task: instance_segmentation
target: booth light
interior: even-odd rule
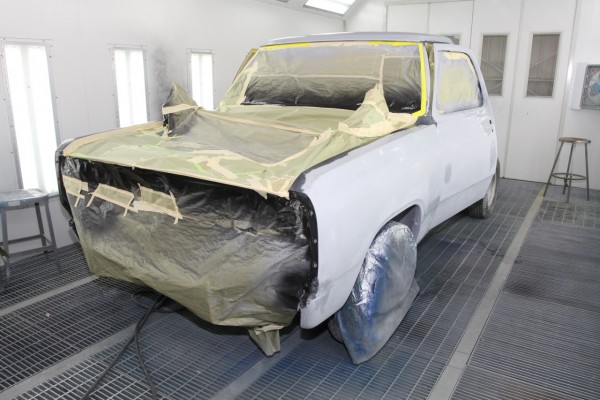
[[[306,7],[310,7],[327,11],[342,15],[345,14],[350,7],[356,0],[308,0],[305,4]]]

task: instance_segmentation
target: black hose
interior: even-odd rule
[[[135,343],[137,356],[141,367],[148,382],[152,395],[152,399],[159,400],[153,383],[143,361],[139,347],[139,334],[145,324],[152,313],[160,309],[167,297],[160,295],[154,303],[137,323],[135,328],[134,333],[116,356],[111,363],[96,380],[83,396],[81,400],[88,400],[90,395],[96,390],[101,382],[113,368],[131,344],[132,342]]]

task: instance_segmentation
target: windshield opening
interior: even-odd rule
[[[323,107],[356,110],[363,103],[366,93],[381,82],[387,105],[390,111],[396,113],[417,113],[423,108],[423,67],[421,59],[422,53],[419,43],[385,43],[352,42],[350,43],[305,43],[288,45],[268,46],[260,49],[253,59],[235,81],[226,98],[235,98],[237,104]]]

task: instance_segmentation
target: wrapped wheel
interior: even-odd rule
[[[389,222],[379,233],[370,246],[355,284],[349,297],[345,304],[333,317],[329,323],[330,332],[334,338],[344,343],[354,363],[358,364],[372,358],[385,344],[395,331],[409,309],[419,290],[414,275],[416,264],[416,244],[411,231],[407,226],[397,222]]]

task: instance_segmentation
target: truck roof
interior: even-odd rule
[[[401,41],[414,42],[427,42],[452,44],[452,42],[448,37],[434,35],[414,33],[392,32],[348,32],[346,33],[331,33],[289,37],[270,40],[266,45],[274,45],[300,43],[313,42],[327,42],[350,41],[392,41],[397,42]]]

